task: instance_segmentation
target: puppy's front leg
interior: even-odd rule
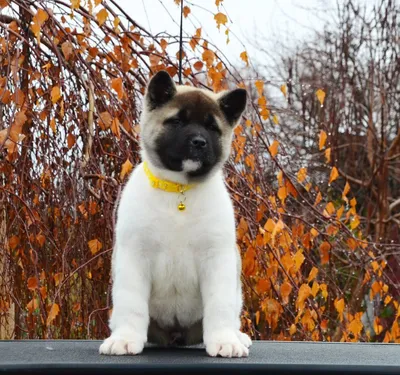
[[[238,304],[238,290],[240,294],[239,278],[234,250],[231,248],[227,249],[219,248],[210,251],[207,257],[201,262],[200,269],[200,280],[204,311],[203,320],[204,342],[207,353],[211,356],[234,357],[241,357],[249,355],[248,345],[244,345],[240,331],[240,308]]]
[[[148,307],[151,282],[148,262],[143,254],[132,246],[126,247],[118,246],[113,262],[113,286],[112,290],[113,300],[113,312],[110,320],[111,336],[104,341],[99,350],[101,354],[114,355],[137,354],[142,351],[147,340],[147,333],[149,322],[149,309]]]

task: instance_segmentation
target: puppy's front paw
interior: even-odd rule
[[[248,348],[252,345],[252,342],[249,336],[246,334],[240,331],[237,331],[237,335],[241,343]]]
[[[234,330],[223,329],[216,332],[210,335],[209,339],[207,339],[205,343],[206,347],[206,350],[209,355],[214,357],[218,356],[225,357],[247,357],[249,353],[248,348],[243,344]]]
[[[142,352],[144,347],[144,342],[135,338],[132,340],[119,338],[111,336],[105,340],[101,345],[99,349],[99,354],[110,355],[127,355],[129,354],[134,355],[138,354]]]

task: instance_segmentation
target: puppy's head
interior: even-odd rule
[[[152,164],[160,168],[185,174],[188,180],[203,180],[214,170],[221,167],[228,158],[230,153],[233,129],[237,123],[246,105],[246,91],[242,89],[237,89],[216,94],[205,90],[186,86],[176,86],[166,71],[160,71],[151,80],[147,88],[141,122],[141,143],[146,156]]]

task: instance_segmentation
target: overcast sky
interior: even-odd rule
[[[230,43],[226,46],[225,28],[221,27],[221,32],[216,27],[214,16],[218,11],[214,0],[184,0],[184,4],[191,8],[191,14],[184,21],[184,29],[193,35],[195,28],[202,27],[203,32],[202,36],[207,37],[217,45],[227,56],[231,62],[239,61],[239,55],[246,48],[249,52],[249,56],[254,57],[260,56],[258,49],[251,45],[255,35],[261,35],[269,40],[271,46],[278,42],[289,48],[313,33],[313,29],[322,30],[325,19],[333,18],[331,15],[337,0],[224,0],[220,11],[228,15],[230,20],[229,27],[236,36],[231,35]],[[171,0],[118,0],[119,4],[130,14],[133,19],[153,33],[167,32],[175,35],[179,35],[179,7]]]

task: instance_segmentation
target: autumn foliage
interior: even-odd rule
[[[115,219],[114,212],[123,185],[132,169],[139,161],[138,139],[140,132],[139,116],[145,85],[151,75],[164,68],[177,80],[178,45],[176,34],[152,35],[112,0],[37,1],[29,4],[22,0],[0,0],[0,180],[0,338],[104,338],[108,332],[107,322],[110,309],[110,265]],[[329,89],[317,80],[311,81],[307,104],[313,107],[309,117],[293,117],[294,82],[285,77],[273,85],[259,73],[246,50],[239,55],[240,66],[234,66],[206,39],[200,25],[191,36],[184,39],[183,68],[184,84],[206,87],[216,91],[235,86],[247,87],[251,103],[241,123],[235,130],[232,156],[226,168],[227,184],[235,203],[238,245],[242,256],[245,305],[242,321],[244,330],[257,339],[333,341],[371,341],[400,342],[398,281],[390,265],[398,265],[399,243],[394,231],[397,221],[378,234],[365,225],[368,212],[360,209],[359,201],[366,199],[355,186],[361,178],[349,178],[340,163],[338,138],[329,128],[331,112],[326,109],[333,101]],[[376,134],[397,165],[387,164],[387,173],[398,166],[400,151],[399,125],[389,136]],[[213,12],[216,27],[230,39],[229,20],[222,0],[217,0]],[[304,145],[306,154],[292,145],[306,125],[313,129]],[[282,104],[273,104],[268,96],[271,89],[278,90]],[[183,17],[190,19],[197,10],[185,4]],[[309,153],[318,161],[318,171],[307,162]],[[360,132],[358,141],[367,143],[367,137]],[[176,7],[181,2],[170,0],[169,6]],[[283,134],[290,126],[291,134]],[[398,188],[397,180],[389,180]]]

